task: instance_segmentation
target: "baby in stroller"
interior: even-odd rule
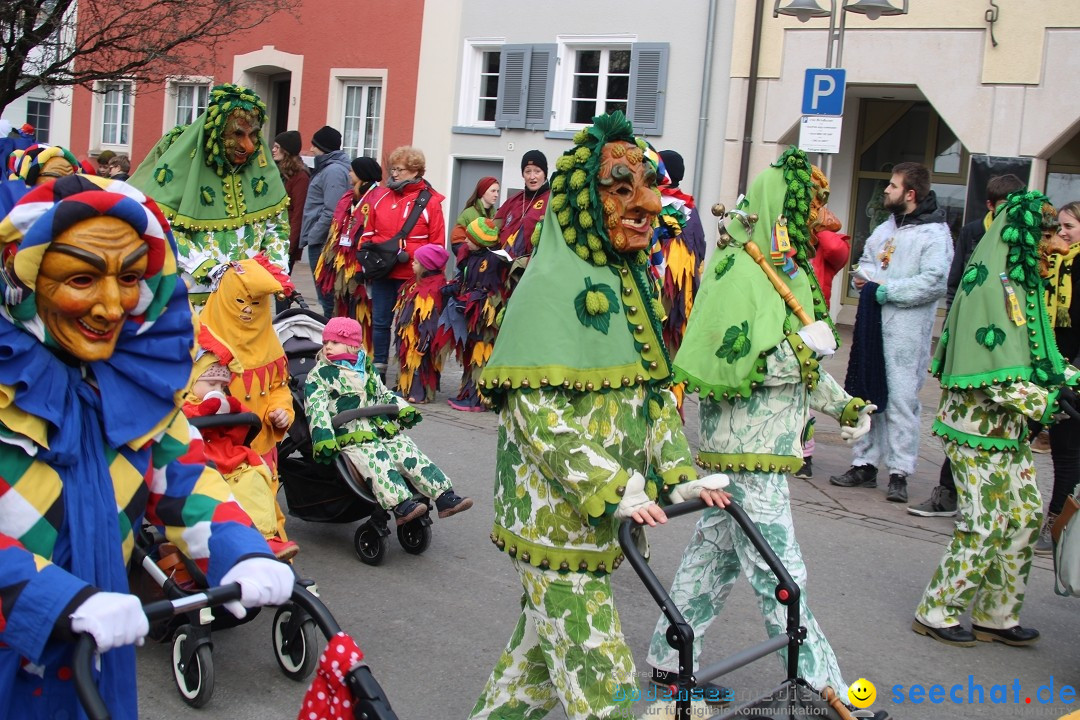
[[[344,453],[349,463],[370,482],[374,496],[382,507],[393,512],[399,526],[428,513],[428,506],[413,499],[409,483],[425,496],[433,499],[440,518],[445,518],[471,508],[473,501],[456,493],[447,477],[400,429],[414,426],[422,418],[416,409],[386,388],[369,358],[362,350],[362,333],[360,324],[351,318],[334,317],[325,325],[322,338],[324,346],[313,369],[308,373],[305,388],[307,414],[311,432],[313,457],[319,462],[330,463],[338,452]],[[335,430],[331,420],[335,414],[349,410],[383,404],[397,407],[396,416],[382,415],[354,419]]]
[[[246,445],[249,428],[243,425],[231,425],[226,427],[203,428],[201,432],[205,456],[214,463],[229,485],[234,497],[251,519],[254,525],[263,535],[279,560],[288,561],[298,553],[299,547],[295,542],[279,539],[273,488],[274,484],[271,471],[259,454]],[[203,351],[195,361],[191,383],[182,408],[188,419],[223,414],[251,413],[237,398],[227,395],[233,373],[212,353]]]

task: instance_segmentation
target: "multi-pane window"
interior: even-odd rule
[[[345,98],[343,124],[343,150],[352,158],[363,155],[379,158],[379,145],[381,125],[381,110],[382,86],[375,84],[347,84],[345,88]]]
[[[119,145],[129,145],[130,137],[132,110],[132,87],[130,83],[107,83],[103,85],[101,140],[102,144]]]
[[[209,85],[205,84],[183,83],[178,83],[174,86],[176,94],[176,112],[175,125],[187,125],[192,123],[206,108],[208,104]]]
[[[35,139],[40,143],[49,143],[49,135],[51,120],[51,102],[47,101],[33,100],[27,100],[27,122],[35,128]]]
[[[571,122],[577,124],[589,124],[594,116],[619,110],[626,112],[629,94],[631,51],[629,47],[625,49],[582,49],[576,51],[571,100]]]
[[[481,52],[482,59],[479,80],[478,102],[476,120],[480,122],[494,122],[496,117],[496,111],[500,65],[500,50],[493,50]]]

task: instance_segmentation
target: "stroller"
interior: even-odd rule
[[[144,605],[144,611],[151,625],[170,622],[174,618],[187,615],[207,613],[213,615],[214,608],[232,600],[238,600],[241,594],[240,586],[235,583],[176,599],[155,602]],[[397,720],[397,716],[391,708],[383,690],[373,676],[368,665],[361,660],[346,671],[345,680],[353,700],[354,717],[372,720]],[[108,720],[111,716],[93,680],[94,642],[92,635],[82,633],[76,643],[72,665],[72,674],[77,694],[89,720]],[[302,584],[296,583],[289,603],[281,608],[294,607],[296,615],[302,615],[310,626],[318,625],[328,641],[340,636],[346,637],[325,605]]]
[[[887,713],[862,710],[851,711],[830,687],[821,695],[798,675],[798,654],[806,632],[799,619],[800,589],[754,523],[740,506],[733,502],[725,508],[733,517],[777,578],[776,599],[787,608],[787,631],[693,672],[693,631],[649,566],[637,544],[634,520],[624,520],[619,529],[619,540],[622,551],[670,623],[666,636],[668,643],[679,652],[679,678],[665,699],[675,699],[676,719],[687,720],[694,716],[691,702],[696,693],[695,686],[712,680],[786,647],[787,651],[787,678],[766,696],[730,709],[716,716],[714,720],[726,720],[745,717],[786,718],[809,715],[836,720],[852,720],[860,717],[889,720]],[[668,519],[689,514],[707,507],[702,500],[692,500],[665,508]]]
[[[211,700],[215,685],[211,632],[245,624],[259,614],[259,608],[253,608],[244,619],[236,619],[231,613],[190,606],[188,599],[208,587],[207,580],[196,564],[179,552],[162,553],[165,539],[155,527],[146,524],[136,536],[132,557],[130,583],[133,592],[145,602],[165,599],[178,602],[179,612],[156,619],[151,615],[150,639],[163,642],[171,638],[173,677],[182,700],[193,708],[201,708]],[[271,637],[275,658],[283,674],[296,681],[305,680],[314,670],[318,653],[315,631],[315,620],[296,603],[291,602],[277,608],[271,627]],[[251,429],[247,438],[249,442],[261,426],[261,420],[251,412],[193,418],[189,422],[197,428],[246,425]],[[318,593],[312,581],[301,581],[306,593]]]
[[[361,522],[354,532],[354,550],[359,560],[375,567],[384,561],[388,548],[390,512],[380,506],[363,476],[340,453],[329,466],[313,460],[310,431],[305,412],[304,384],[308,372],[314,367],[316,355],[322,347],[321,337],[326,321],[324,317],[306,308],[301,298],[295,293],[290,299],[298,300],[302,307],[286,309],[275,318],[274,327],[285,350],[288,361],[295,419],[286,437],[278,446],[279,474],[286,496],[289,514],[310,522],[333,523]],[[424,553],[431,543],[430,507],[423,515],[397,527],[397,539],[405,552],[416,555]],[[334,429],[358,417],[369,417],[382,414],[396,416],[397,408],[391,404],[349,410],[332,418]],[[424,501],[423,497],[412,488],[415,501]]]

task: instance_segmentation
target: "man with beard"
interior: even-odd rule
[[[212,88],[207,109],[155,159],[153,151],[127,182],[154,198],[171,223],[177,242],[181,269],[188,274],[191,302],[202,305],[210,290],[207,275],[217,265],[254,257],[261,252],[277,267],[288,269],[289,247],[288,195],[260,134],[266,119],[266,106],[252,90],[228,83]]]
[[[623,560],[617,536],[621,518],[652,526],[667,519],[658,502],[701,498],[710,506],[727,504],[726,477],[720,473],[698,480],[671,388],[670,362],[662,341],[660,309],[646,255],[654,219],[661,210],[656,169],[622,112],[601,116],[574,136],[575,146],[558,158],[540,241],[509,306],[489,362],[477,383],[500,412],[492,542],[509,556],[523,585],[522,610],[514,632],[469,717],[474,719],[539,718],[560,704],[569,719],[625,717],[630,703],[619,689],[637,686],[632,655],[623,635],[611,592],[610,574]]]
[[[897,163],[884,193],[884,207],[892,214],[870,234],[854,272],[854,286],[861,291],[845,390],[879,406],[871,432],[854,444],[852,466],[842,475],[829,478],[834,486],[876,488],[878,458],[889,468],[887,501],[907,503],[907,477],[915,471],[919,448],[920,404],[918,395],[927,374],[932,330],[938,301],[946,294],[947,276],[953,253],[952,237],[932,189],[929,169],[919,163]]]

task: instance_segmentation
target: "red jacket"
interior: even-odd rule
[[[444,217],[441,204],[445,197],[433,189],[425,181],[409,184],[401,193],[386,187],[375,187],[367,196],[370,210],[362,237],[361,243],[386,241],[392,238],[401,228],[408,217],[418,194],[426,186],[432,196],[406,239],[406,249],[410,258],[410,263],[399,263],[391,272],[388,278],[403,280],[413,277],[411,260],[416,250],[423,245],[431,243],[442,245],[446,242]]]
[[[811,262],[824,296],[826,306],[831,307],[831,290],[835,274],[848,263],[850,250],[849,245],[850,239],[848,235],[828,230],[820,230],[817,234],[817,246],[816,253]]]

